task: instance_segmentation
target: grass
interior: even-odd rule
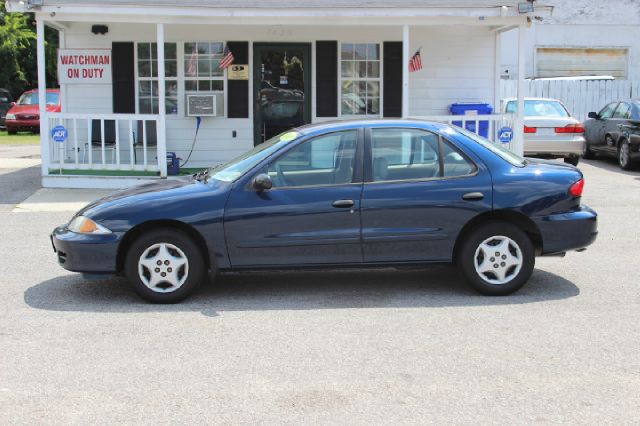
[[[40,142],[40,135],[26,132],[20,132],[15,135],[8,135],[6,130],[0,130],[0,145],[38,145]]]

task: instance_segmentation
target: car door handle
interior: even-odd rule
[[[344,199],[342,200],[337,200],[333,202],[332,206],[336,208],[350,208],[354,206],[355,204],[354,200]]]
[[[469,192],[471,193],[467,193],[462,196],[462,199],[468,201],[479,201],[483,199],[484,198],[484,194],[480,192]]]

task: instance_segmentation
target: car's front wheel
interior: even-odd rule
[[[528,280],[532,274],[535,263],[535,251],[532,243],[527,234],[510,223],[504,222],[489,222],[474,229],[466,238],[463,243],[457,259],[457,263],[468,283],[482,294],[497,296],[510,294],[520,289]]]
[[[172,229],[156,229],[142,235],[135,240],[129,249],[125,261],[125,273],[128,280],[139,295],[150,302],[157,303],[176,303],[187,297],[200,284],[204,277],[205,266],[201,251],[191,238],[179,231]]]

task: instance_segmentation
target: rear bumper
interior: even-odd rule
[[[66,226],[60,226],[54,230],[50,237],[59,265],[68,270],[74,272],[92,273],[101,274],[112,274],[117,272],[117,267],[116,262],[118,247],[121,239],[121,235],[116,233],[107,235],[87,235],[75,233],[68,230]]]
[[[582,136],[568,139],[529,139],[525,138],[524,149],[525,156],[532,156],[541,155],[562,157],[567,156],[577,156],[582,154],[585,140]]]
[[[570,251],[583,249],[592,244],[596,239],[598,234],[597,225],[597,213],[589,207],[583,205],[576,211],[546,216],[532,218],[540,230],[543,242],[543,255],[548,255]]]

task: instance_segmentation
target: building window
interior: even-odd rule
[[[188,42],[184,44],[184,60],[185,92],[198,92],[223,91],[224,87],[224,70],[220,69],[219,65],[220,61],[223,58],[224,42]]]
[[[142,114],[159,114],[158,89],[158,72],[157,43],[137,43],[137,72],[138,94],[138,112]],[[177,60],[176,43],[165,43],[165,106],[167,114],[177,114],[178,105],[177,101],[178,93],[177,68]]]
[[[358,44],[344,43],[341,47],[341,116],[380,116],[380,88],[381,84],[380,73],[381,65],[380,56],[380,45],[375,43]]]

